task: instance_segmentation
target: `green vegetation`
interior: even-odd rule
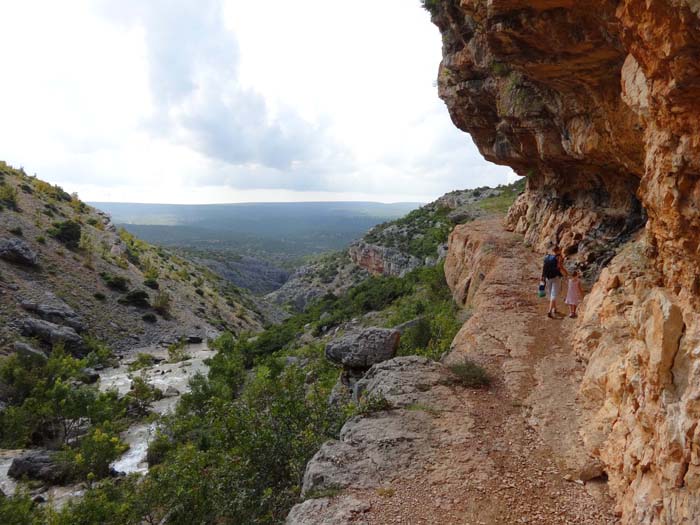
[[[442,264],[432,267],[426,267],[416,270],[405,278],[415,283],[412,293],[396,301],[386,312],[385,326],[390,327],[409,322],[414,323],[403,330],[398,355],[419,355],[437,360],[449,349],[450,345],[461,325],[456,318],[457,310],[446,282]]]
[[[131,388],[126,397],[129,405],[129,411],[136,414],[140,417],[146,417],[151,411],[152,403],[163,398],[163,392],[159,389],[149,384],[143,376],[137,376],[132,379]],[[142,356],[146,354],[138,354]]]
[[[0,361],[0,381],[4,386],[9,406],[0,413],[0,448],[24,448],[32,446],[40,446],[60,450],[60,459],[64,464],[67,480],[100,479],[108,474],[108,464],[126,450],[126,446],[118,439],[118,433],[126,427],[126,406],[115,391],[101,392],[95,387],[84,383],[84,368],[109,360],[111,356],[108,348],[96,341],[88,338],[87,343],[92,352],[84,359],[77,359],[67,354],[60,345],[55,347],[46,361],[32,357],[14,354]],[[21,497],[11,505],[20,505]]]
[[[521,193],[525,190],[526,178],[522,178],[517,181],[508,185],[500,185],[495,189],[502,190],[499,195],[488,197],[479,202],[479,206],[485,211],[491,213],[506,213],[517,197]]]
[[[119,301],[122,304],[133,306],[140,308],[150,308],[149,296],[147,292],[143,290],[135,289],[137,290],[132,290],[126,293]]]
[[[151,305],[153,309],[166,319],[169,316],[172,302],[170,295],[165,291],[159,291],[153,299]]]
[[[510,68],[507,64],[500,62],[495,61],[491,63],[491,70],[494,75],[501,77],[507,76],[510,72]]]
[[[184,338],[179,341],[168,346],[168,363],[174,363],[186,360],[190,358],[186,351],[187,342]]]
[[[423,8],[432,14],[435,14],[441,2],[441,0],[421,0],[421,4]]]
[[[155,278],[146,278],[143,282],[144,286],[155,290],[159,289],[159,284]]]
[[[447,218],[450,209],[445,207],[436,207],[432,205],[428,205],[421,208],[414,210],[402,218],[375,226],[364,238],[364,242],[395,248],[403,252],[422,259],[426,257],[437,257],[437,247],[446,241],[453,226]]]
[[[150,354],[139,352],[136,357],[136,358],[129,366],[129,370],[132,371],[140,370],[141,369],[152,366],[155,362],[154,357]]]
[[[4,205],[11,209],[16,210],[17,208],[17,192],[15,188],[8,183],[4,182],[0,184],[0,204]]]
[[[127,279],[121,276],[110,274],[106,272],[102,272],[100,275],[108,287],[114,290],[125,292],[128,290],[129,282]]]
[[[52,227],[48,232],[49,235],[65,245],[68,248],[73,250],[78,248],[81,240],[81,226],[76,222],[69,220],[61,222],[54,222]]]
[[[491,382],[491,379],[485,369],[479,365],[468,359],[464,359],[464,361],[449,366],[450,370],[456,375],[458,384],[470,388],[480,388],[489,386]]]

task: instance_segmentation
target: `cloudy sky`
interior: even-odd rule
[[[269,0],[265,1],[223,0],[26,0],[1,3],[0,59],[4,76],[0,86],[0,158],[80,195],[84,200],[189,203],[310,200],[428,201],[452,189],[502,183],[512,178],[508,169],[489,164],[480,157],[469,136],[454,128],[436,91],[435,80],[440,57],[440,35],[417,0]]]

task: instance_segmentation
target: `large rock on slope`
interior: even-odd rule
[[[23,301],[20,306],[25,310],[33,313],[45,320],[54,323],[63,324],[72,328],[79,332],[84,330],[84,324],[74,310],[69,306],[52,294],[48,294],[48,302]]]
[[[424,265],[424,261],[413,255],[402,252],[395,248],[372,244],[360,240],[350,245],[348,252],[352,260],[359,266],[365,269],[374,275],[385,275],[402,276],[411,271]]]
[[[432,405],[438,397],[431,390],[438,388],[449,390],[447,386],[455,379],[452,373],[442,364],[418,356],[396,357],[372,367],[362,382],[362,391],[367,398],[384,399],[391,410],[355,417],[347,421],[341,430],[340,439],[326,442],[307,465],[303,480],[302,495],[309,495],[321,490],[347,488],[366,488],[379,485],[389,473],[395,474],[412,463],[421,451],[432,446],[431,431],[432,416],[424,410],[405,410],[410,407]]]
[[[14,343],[14,347],[15,353],[29,358],[38,359],[42,361],[46,361],[47,357],[45,353],[41,351],[34,348],[28,344],[18,341]]]
[[[357,332],[353,332],[342,336],[332,341],[326,346],[325,355],[331,361],[341,365],[345,368],[365,370],[375,364],[393,358],[397,350],[400,337],[400,332],[396,330],[379,328],[368,328]]]
[[[0,239],[0,258],[16,264],[28,266],[34,266],[38,264],[38,256],[25,241],[15,238],[10,239]]]
[[[51,345],[63,343],[68,350],[75,352],[83,349],[83,340],[74,329],[68,326],[62,326],[43,320],[30,318],[26,318],[22,322],[21,326],[22,334],[29,337],[36,337],[46,343]]]
[[[370,509],[370,504],[359,500],[351,496],[340,496],[342,497],[331,499],[332,498],[310,499],[294,507],[285,521],[285,525],[349,525],[354,522],[358,516]]]
[[[19,480],[25,478],[40,480],[53,484],[60,484],[67,481],[69,473],[66,465],[60,462],[56,453],[43,450],[39,451],[30,451],[14,459],[8,471],[8,475],[13,478]]]

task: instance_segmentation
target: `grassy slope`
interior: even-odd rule
[[[0,206],[0,238],[20,238],[39,254],[40,265],[30,269],[0,259],[0,284],[11,291],[0,296],[0,345],[6,349],[18,336],[17,320],[28,315],[18,306],[21,300],[45,301],[47,292],[51,292],[71,306],[84,320],[89,332],[101,339],[121,347],[155,342],[164,336],[176,337],[180,334],[202,332],[207,325],[237,333],[259,327],[260,322],[245,294],[224,282],[211,272],[165,250],[148,244],[125,232],[119,232],[96,210],[59,188],[0,163]],[[170,316],[156,316],[156,323],[144,321],[141,316],[153,310],[135,308],[121,303],[126,294],[109,286],[107,281],[114,276],[125,279],[128,290],[144,290],[152,303],[161,291],[171,297]],[[71,247],[50,235],[58,223],[75,222],[82,230],[79,246]],[[151,286],[158,285],[158,291],[143,284],[149,277]]]

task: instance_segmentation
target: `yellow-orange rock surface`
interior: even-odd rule
[[[589,453],[603,463],[624,524],[700,523],[700,178],[700,3],[694,0],[440,0],[431,17],[443,34],[443,56],[438,79],[439,91],[456,125],[471,134],[484,157],[509,166],[528,179],[527,189],[511,209],[506,223],[540,251],[550,241],[561,243],[570,259],[588,266],[592,278],[605,266],[584,305],[576,337],[577,352],[588,364],[579,394],[589,413],[581,433]],[[464,301],[475,276],[469,274],[467,260],[457,265],[447,259],[457,300]]]

